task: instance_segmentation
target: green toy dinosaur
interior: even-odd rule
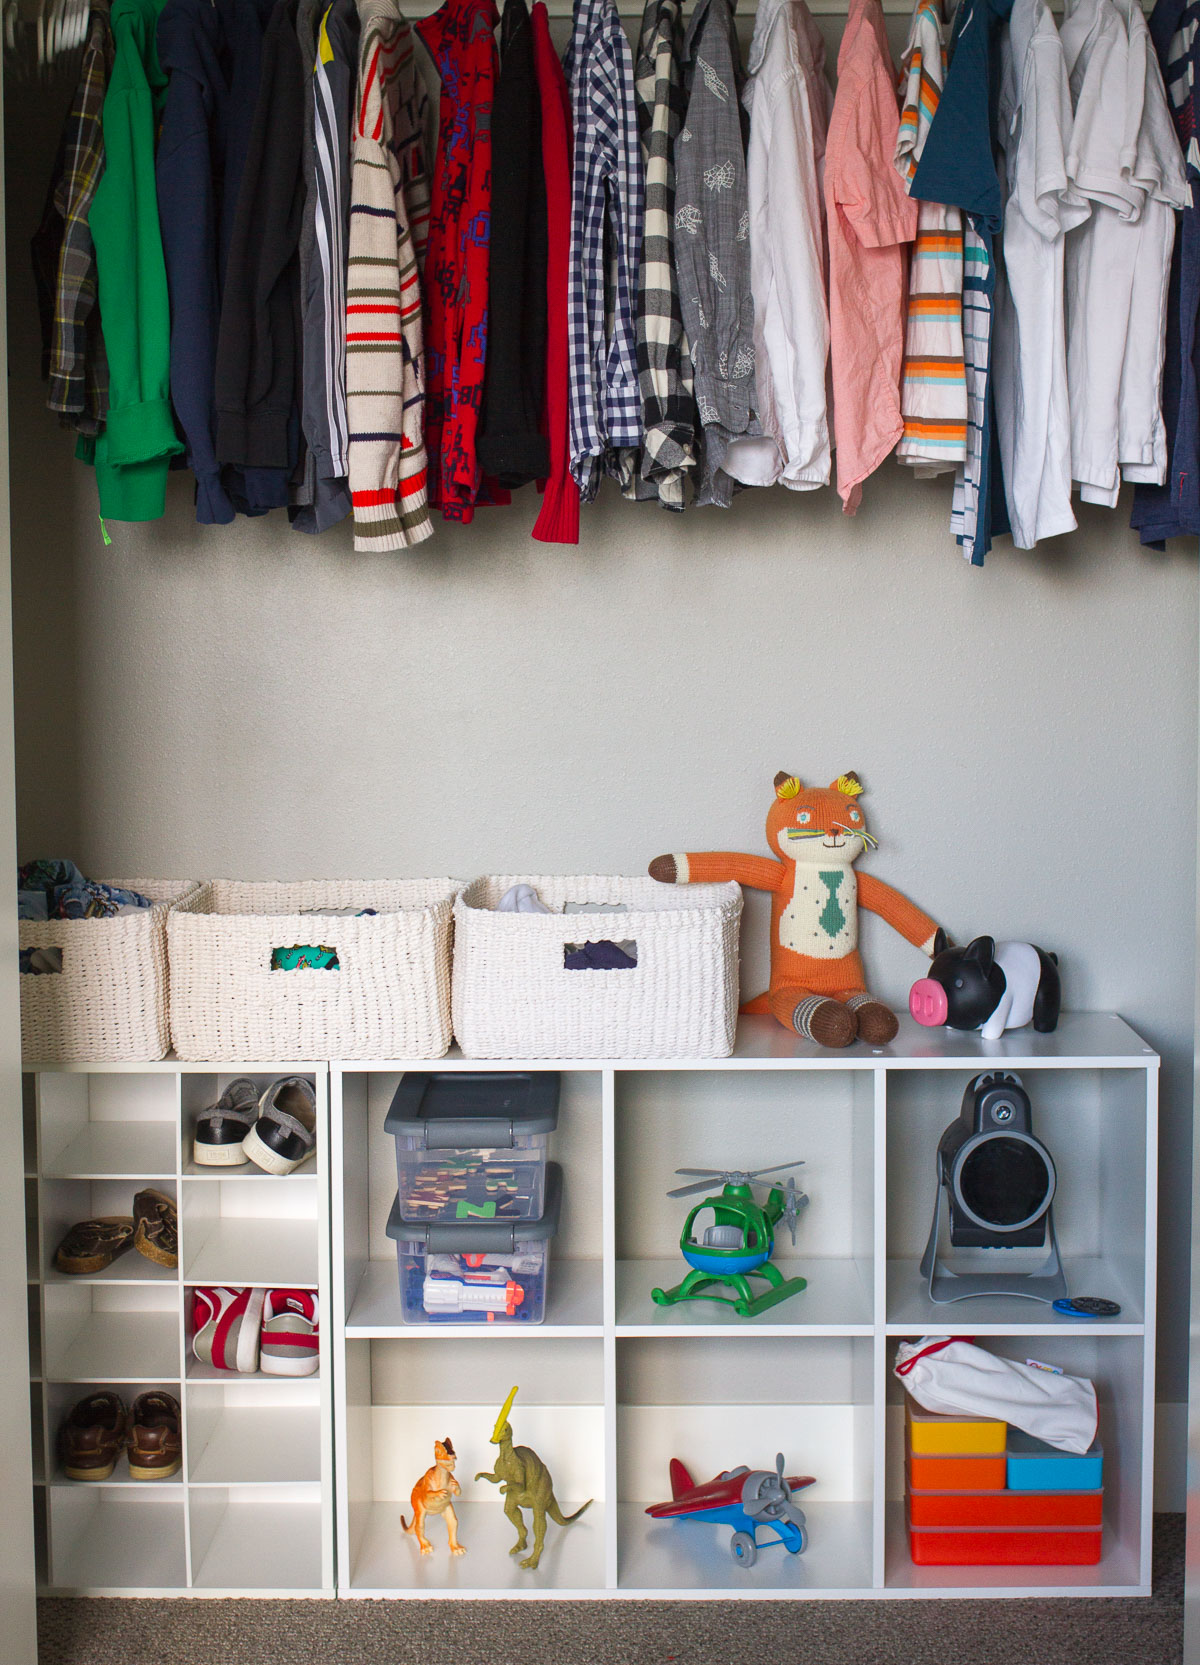
[[[533,1546],[531,1553],[519,1562],[523,1568],[536,1569],[541,1558],[548,1517],[562,1527],[579,1518],[590,1505],[591,1498],[570,1516],[564,1516],[555,1497],[551,1473],[532,1448],[512,1445],[512,1429],[507,1417],[518,1391],[514,1385],[499,1414],[490,1441],[501,1449],[493,1472],[478,1472],[474,1478],[500,1485],[504,1496],[504,1512],[518,1530],[518,1541],[509,1554],[517,1555],[527,1547],[528,1536],[520,1509],[527,1508],[532,1512]]]

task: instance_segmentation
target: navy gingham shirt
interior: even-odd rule
[[[594,497],[602,470],[616,472],[619,448],[641,445],[642,409],[636,354],[636,302],[644,219],[644,169],[636,115],[632,55],[613,0],[577,0],[572,39],[564,65],[570,86],[574,129],[574,148],[570,269],[568,290],[569,332],[570,462],[584,501]]]

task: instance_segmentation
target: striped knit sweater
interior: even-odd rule
[[[431,536],[424,437],[424,375],[421,291],[418,266],[428,231],[428,180],[422,146],[426,95],[415,68],[412,30],[393,0],[359,0],[361,31],[358,92],[352,136],[352,168],[347,300],[347,393],[349,416],[349,480],[352,495],[356,551],[365,552],[408,547]]]

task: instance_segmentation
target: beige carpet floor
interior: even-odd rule
[[[1182,1645],[1183,1516],[1156,1518],[1154,1593],[1150,1599],[885,1602],[709,1603],[625,1602],[367,1602],[47,1600],[40,1603],[40,1665],[503,1665],[802,1665],[1179,1665]]]

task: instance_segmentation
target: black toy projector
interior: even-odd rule
[[[1054,1230],[1052,1208],[1058,1178],[1051,1154],[1032,1131],[1032,1106],[1018,1075],[992,1072],[973,1079],[966,1088],[959,1116],[943,1133],[937,1149],[937,1194],[930,1236],[920,1268],[934,1302],[945,1303],[977,1295],[1010,1294],[1050,1302],[1067,1293]],[[961,1269],[956,1270],[939,1255],[944,1196],[950,1250],[967,1251]],[[1032,1251],[1015,1257],[1014,1250]]]

